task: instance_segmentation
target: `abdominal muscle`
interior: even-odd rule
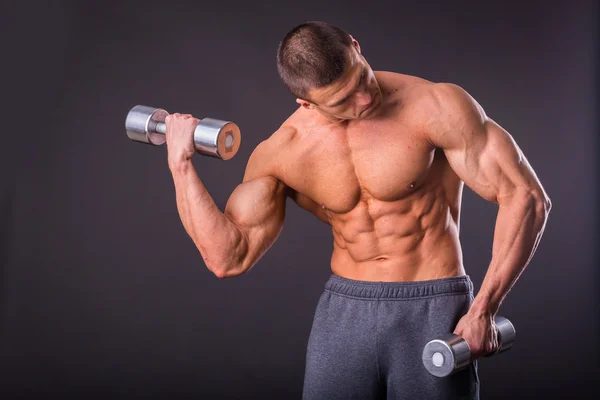
[[[437,196],[434,190],[423,195],[413,194],[414,199],[407,198],[396,202],[384,202],[364,195],[353,210],[344,214],[328,213],[334,237],[334,248],[331,260],[331,269],[334,274],[350,279],[369,281],[419,281],[464,275],[457,221],[450,211],[448,203],[443,196]]]

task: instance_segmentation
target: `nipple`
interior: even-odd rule
[[[324,204],[320,207],[322,207],[322,209],[326,209],[326,206]]]
[[[409,189],[413,189],[415,187],[415,183],[413,182],[409,184],[408,187]]]

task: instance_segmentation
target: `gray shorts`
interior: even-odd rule
[[[468,310],[473,300],[473,285],[468,275],[417,282],[370,282],[353,280],[331,275],[326,284],[317,306],[307,348],[303,395],[303,400],[400,399],[414,400],[457,399],[479,399],[479,380],[476,361],[467,368],[444,378],[435,377],[428,373],[422,362],[422,351],[425,344],[443,333],[452,332],[459,320]]]

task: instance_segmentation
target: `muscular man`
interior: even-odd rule
[[[534,254],[544,230],[551,203],[532,168],[512,137],[462,88],[452,83],[433,83],[417,77],[371,69],[357,41],[345,31],[324,22],[309,22],[293,28],[281,41],[277,55],[279,74],[300,106],[269,138],[257,145],[249,159],[242,183],[233,191],[223,213],[217,207],[192,166],[192,132],[198,120],[189,115],[173,114],[167,118],[168,161],[175,185],[178,212],[186,230],[200,252],[208,269],[220,278],[234,277],[250,270],[275,241],[283,226],[287,196],[332,228],[334,243],[330,275],[317,307],[307,349],[303,399],[440,399],[480,397],[476,359],[498,348],[493,319],[502,302]],[[491,262],[476,298],[463,264],[459,232],[461,197],[464,183],[498,208]],[[446,378],[432,377],[422,366],[421,349],[431,339],[449,331],[460,335],[469,343],[474,360],[470,367]]]

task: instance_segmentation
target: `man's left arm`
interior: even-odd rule
[[[467,186],[484,198],[499,205],[494,234],[491,261],[481,286],[468,312],[459,322],[454,332],[464,338],[470,346],[473,360],[498,348],[493,320],[503,300],[530,261],[541,239],[551,207],[551,202],[531,166],[511,135],[498,124],[486,115],[482,107],[465,91],[457,85],[446,83],[432,84],[426,96],[429,112],[424,130],[433,145],[443,150],[450,165]]]

